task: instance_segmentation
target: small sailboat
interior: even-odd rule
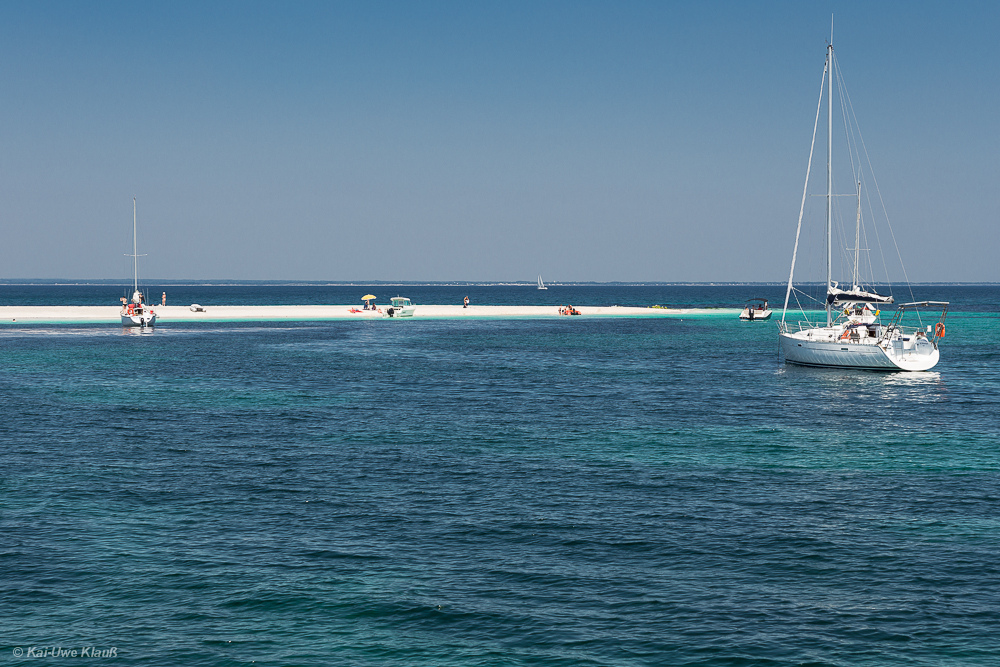
[[[545,290],[548,289],[544,284],[541,276],[539,273],[537,280],[537,289],[541,290]]]
[[[924,301],[900,304],[888,323],[881,320],[881,307],[894,303],[893,296],[879,294],[873,287],[863,284],[859,271],[862,222],[861,189],[862,155],[871,167],[860,140],[850,144],[850,155],[857,192],[846,196],[856,196],[858,202],[854,240],[853,265],[850,288],[843,289],[832,278],[833,237],[832,233],[834,197],[842,196],[833,194],[833,78],[837,77],[839,90],[843,90],[843,80],[837,67],[831,39],[827,52],[811,147],[783,311],[779,327],[779,342],[786,363],[809,366],[855,369],[923,371],[933,368],[939,361],[939,344],[944,337],[948,303]],[[826,267],[825,294],[822,300],[825,311],[825,321],[811,321],[803,308],[803,320],[794,324],[787,319],[790,295],[806,294],[792,287],[816,137],[825,88],[827,101],[827,135],[828,147],[826,201]],[[941,311],[937,321],[925,322],[920,315],[922,307]],[[853,113],[841,92],[842,117],[853,122]],[[846,133],[848,137],[855,136],[850,125]],[[879,194],[874,201],[882,201]]]
[[[129,256],[133,257],[133,285],[131,298],[121,297],[122,306],[121,315],[122,324],[126,326],[153,327],[157,316],[152,307],[144,302],[144,297],[138,286],[137,250],[136,231],[136,201],[133,197],[133,253]]]

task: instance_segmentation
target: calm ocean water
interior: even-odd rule
[[[29,658],[29,650],[115,650],[115,665],[180,665],[996,665],[1000,647],[1000,287],[914,287],[916,298],[953,301],[939,367],[921,374],[847,372],[786,367],[778,361],[775,323],[741,323],[727,313],[668,319],[404,320],[262,324],[163,323],[150,335],[129,334],[116,325],[0,327],[0,661],[76,665],[81,658]],[[737,307],[748,296],[782,297],[780,287],[459,287],[399,287],[418,303],[552,303]],[[165,287],[171,304],[350,303],[365,287]],[[0,303],[117,303],[118,287],[0,287]]]

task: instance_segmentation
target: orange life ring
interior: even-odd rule
[[[935,335],[939,338],[945,338],[945,326],[943,322],[937,322],[935,329]]]
[[[842,335],[841,334],[840,340],[845,340],[849,338],[850,336],[850,331],[849,329],[845,329],[845,330]]]

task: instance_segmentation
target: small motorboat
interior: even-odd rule
[[[766,320],[771,317],[772,313],[768,306],[768,300],[763,298],[753,298],[748,300],[747,306],[742,311],[739,316],[740,320],[751,321]]]
[[[408,298],[398,296],[390,299],[390,306],[385,309],[385,315],[389,317],[412,317],[415,311],[415,307]]]
[[[192,303],[189,308],[193,312],[205,312],[205,308],[199,304],[195,303]]]

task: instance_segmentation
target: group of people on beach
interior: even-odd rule
[[[364,303],[363,310],[367,310],[381,312],[377,307],[374,297],[371,297],[367,299],[363,299]],[[353,308],[351,312],[362,312]]]
[[[559,315],[581,315],[580,311],[576,309],[571,305],[566,306],[561,306],[559,309]],[[370,305],[369,300],[365,300],[363,308],[365,310],[377,310],[376,306],[373,301]],[[463,308],[467,308],[470,304],[470,300],[469,296],[465,296],[463,300]]]

